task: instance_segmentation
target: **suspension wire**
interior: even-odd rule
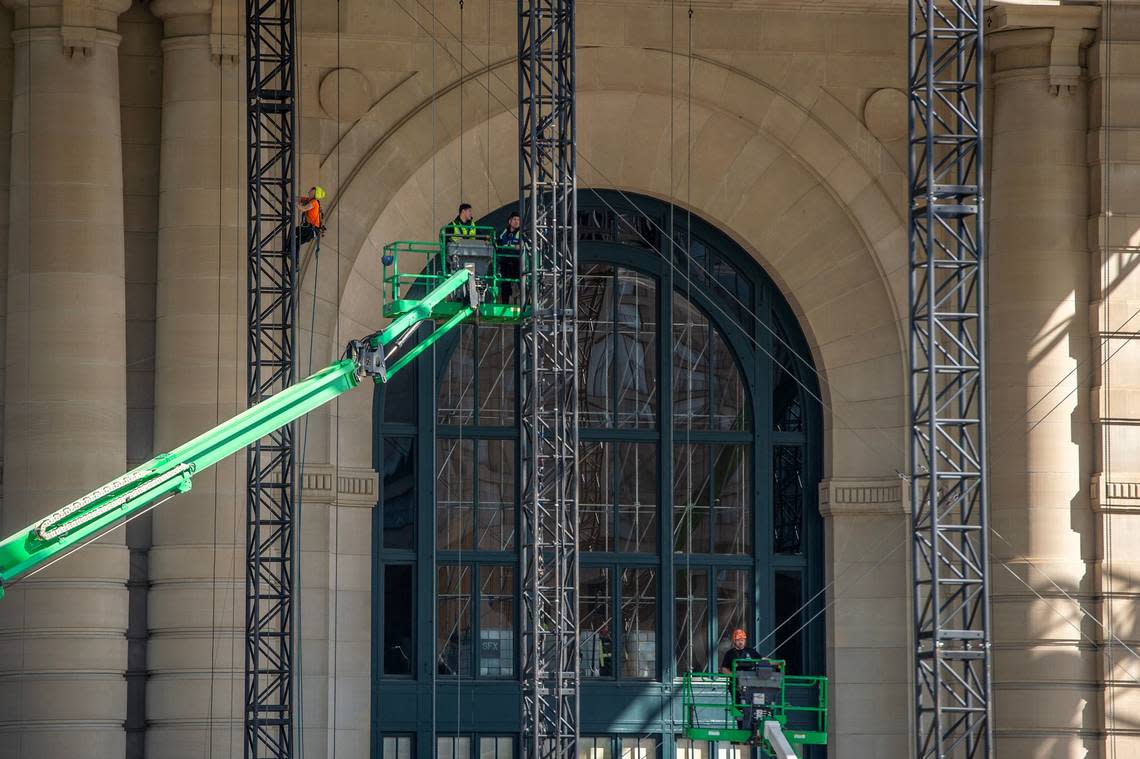
[[[438,536],[431,536],[431,584],[433,596],[438,602],[430,605],[432,626],[431,661],[431,745],[429,750],[433,755],[438,753],[438,685],[439,644],[438,635],[441,615],[438,600],[439,591]],[[438,97],[436,52],[439,42],[435,29],[438,20],[435,11],[435,0],[431,0],[431,29],[428,33],[431,40],[431,130],[432,141],[431,162],[431,195],[432,229],[438,225],[437,193],[437,103]],[[432,531],[438,534],[438,502],[437,446],[434,441],[437,415],[432,407],[432,439],[430,443],[430,468],[432,488],[432,501],[431,506],[432,522],[436,529]],[[431,347],[431,386],[433,396],[437,395],[437,346],[434,342]],[[418,25],[419,20],[411,16]],[[437,263],[442,267],[443,260]]]
[[[332,723],[331,730],[333,737],[331,759],[337,759],[338,743],[335,724],[338,700],[338,689],[336,685],[339,663],[339,568],[341,557],[339,549],[341,504],[339,495],[341,400],[339,395],[334,399],[333,410],[335,417],[333,433],[335,454],[333,458],[333,490],[335,516],[334,524],[333,549],[335,559],[333,579],[332,642]],[[336,305],[332,331],[334,338],[333,345],[338,348],[342,343],[341,331],[342,289],[340,204],[338,203],[334,212],[336,216],[334,225],[335,243],[335,291]],[[341,163],[343,141],[339,139],[341,128],[341,112],[342,102],[340,68],[341,64],[341,0],[336,1],[336,22],[337,26],[336,53],[338,71],[337,88],[337,114],[338,140],[335,150],[335,159],[338,193],[342,188]],[[314,289],[316,293],[317,282],[315,278]]]
[[[218,58],[218,142],[219,148],[217,166],[218,187],[217,198],[217,245],[216,300],[219,310],[217,315],[215,369],[215,404],[213,426],[218,426],[221,422],[220,396],[221,392],[222,316],[221,312],[223,268],[223,238],[222,229],[225,209],[221,189],[223,184],[224,106],[223,100],[225,60],[223,55]],[[212,759],[214,755],[214,688],[216,671],[215,662],[217,647],[218,524],[219,520],[219,495],[220,471],[215,467],[211,473],[213,482],[212,526],[211,531],[212,554],[211,559],[211,585],[209,687],[206,736],[207,748],[206,754]],[[225,0],[220,0],[221,11],[218,15],[219,36],[224,45]],[[233,671],[228,673],[231,697],[233,686]],[[226,717],[232,720],[232,712]]]
[[[1117,637],[1113,629],[1115,614],[1111,584],[1115,576],[1112,570],[1114,548],[1113,537],[1113,515],[1111,509],[1105,509],[1103,516],[1105,570],[1104,575],[1111,587],[1100,589],[1101,595],[1109,595],[1109,602],[1104,605],[1107,626],[1078,606],[1082,613],[1097,623],[1109,639],[1106,649],[1109,665],[1106,669],[1107,715],[1111,732],[1111,751],[1114,758],[1117,754],[1118,742],[1116,691],[1116,656],[1113,643],[1118,642],[1133,656],[1140,659],[1140,655]],[[1111,116],[1112,96],[1112,1],[1105,0],[1102,40],[1104,82],[1102,88],[1104,103],[1104,166],[1102,170],[1106,249],[1109,248],[1109,259],[1116,257],[1111,253],[1113,208],[1111,200],[1112,174],[1107,165],[1112,159],[1111,140],[1113,125]],[[1106,362],[1102,371],[1104,390],[1101,394],[1103,406],[1100,410],[1103,468],[1102,480],[1106,483],[1111,481],[1112,465],[1112,432],[1106,420],[1112,419],[1111,362]],[[1111,267],[1103,260],[1099,262],[1102,275],[1101,306],[1103,313],[1099,321],[1105,333],[1111,333]],[[1049,582],[1058,590],[1067,596],[1057,583],[1049,577]]]
[[[789,377],[826,410],[828,410],[837,421],[843,423],[838,428],[845,429],[853,434],[865,445],[881,458],[889,460],[880,449],[872,445],[859,433],[858,429],[850,426],[844,417],[837,412],[834,407],[828,404],[797,376],[793,373],[789,373]],[[834,394],[842,401],[848,401],[838,389],[834,387],[810,361],[789,344],[774,330],[760,319],[759,315],[754,315],[755,322],[769,332],[775,340],[785,347],[791,355],[805,365],[809,372],[815,376],[821,383],[829,386]],[[989,445],[992,451],[997,441],[1013,430],[1015,425],[1027,416],[1069,378],[1087,365],[1091,359],[1091,355],[1073,368],[1049,391],[1022,414],[1010,422],[996,435],[991,437]],[[599,175],[603,182],[611,187],[651,225],[668,238],[666,233],[653,218],[646,213],[602,170],[579,152],[578,158]],[[596,189],[588,188],[610,211],[615,213],[620,222],[628,227],[652,250],[662,255],[661,249],[655,246],[630,222],[619,214],[610,202]],[[744,337],[771,360],[776,361],[775,357],[754,338],[743,329],[738,320],[725,310],[716,300],[711,300],[712,304],[728,322],[741,329]],[[791,615],[789,619],[794,618],[820,596],[836,585],[838,578],[829,583]],[[1031,432],[1058,408],[1069,397],[1077,390],[1071,390],[1040,419],[1025,432]],[[808,624],[833,606],[840,597],[836,596],[791,635],[789,639],[804,628]],[[885,430],[872,423],[871,428],[887,439],[892,441],[892,445],[902,454],[906,453],[898,442],[887,435]],[[1140,315],[1139,307],[1115,330],[1119,333]],[[411,12],[398,0],[393,1],[418,25],[424,28]],[[1103,366],[1123,348],[1123,344],[1110,353],[1098,366]],[[703,264],[695,263],[698,273],[702,273],[711,278],[711,273]],[[909,477],[896,467],[895,473],[905,480]],[[433,29],[432,34],[434,39],[434,29],[437,20],[434,12],[430,11],[433,21]],[[731,300],[740,301],[731,293],[726,290],[724,294]],[[508,111],[512,108],[500,99],[492,95]],[[438,24],[453,37],[455,36],[443,23]],[[1105,338],[1100,345],[1102,349],[1106,347],[1110,338]],[[414,0],[422,9],[427,10],[420,0]],[[676,271],[680,268],[670,260],[670,264]],[[506,84],[498,74],[494,74],[501,83]],[[897,531],[904,522],[900,522],[892,532]],[[492,74],[491,66],[487,63],[488,73]],[[783,627],[782,623],[776,629]],[[673,242],[670,237],[669,242]]]

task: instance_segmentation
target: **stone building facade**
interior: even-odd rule
[[[827,584],[826,673],[832,680],[832,757],[906,756],[910,750],[910,619],[905,495],[907,256],[906,216],[906,7],[897,1],[706,0],[690,5],[584,0],[578,7],[579,185],[638,193],[693,211],[748,253],[780,289],[809,344],[822,399],[821,563]],[[6,0],[0,19],[0,222],[4,535],[244,405],[244,86],[242,9],[234,0]],[[1134,533],[1140,529],[1140,348],[1134,346],[1140,305],[1140,13],[1133,4],[995,4],[988,13],[990,364],[995,729],[1000,757],[1140,757]],[[517,199],[514,3],[314,0],[301,6],[300,182],[329,189],[321,263],[307,255],[301,284],[302,366],[321,367],[380,322],[378,252],[390,240],[429,237],[463,196],[488,213]],[[241,755],[243,474],[232,460],[199,477],[190,493],[9,592],[0,606],[0,755],[4,759],[147,757],[178,759]],[[372,390],[365,388],[310,416],[306,429],[301,616],[305,755],[376,757],[374,654],[373,508],[377,501]]]

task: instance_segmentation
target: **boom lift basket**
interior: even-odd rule
[[[476,227],[474,236],[448,238],[442,235],[438,241],[397,241],[384,246],[382,261],[382,287],[383,315],[388,318],[396,318],[416,308],[422,296],[459,269],[468,268],[473,272],[479,293],[479,304],[474,317],[482,322],[511,324],[520,322],[524,316],[521,304],[521,258],[519,249],[499,246],[494,242],[494,229],[490,227]],[[431,318],[436,321],[445,321],[456,315],[466,305],[461,297],[448,300],[433,307]],[[507,293],[511,294],[511,302],[505,302]]]
[[[733,663],[733,673],[687,673],[682,677],[683,734],[690,739],[758,745],[768,755],[778,755],[764,734],[764,722],[776,721],[792,746],[827,744],[827,677],[786,675],[783,661],[738,659]]]

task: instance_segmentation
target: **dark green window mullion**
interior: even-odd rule
[[[417,672],[413,674],[413,679],[430,681],[438,656],[435,639],[438,622],[437,580],[435,563],[431,559],[434,555],[437,528],[436,519],[436,439],[437,435],[436,422],[437,389],[435,379],[440,370],[439,358],[436,354],[437,348],[433,346],[430,366],[436,371],[419,371],[416,414],[419,433],[414,439],[417,452],[415,477],[418,497],[415,531],[416,551],[421,560],[416,562],[416,575],[418,592],[429,601],[424,623],[419,624],[415,634],[417,646]],[[418,753],[434,751],[434,746],[417,745]],[[440,353],[450,356],[450,350],[444,348]]]
[[[812,403],[804,408],[810,409],[805,415],[805,437],[803,462],[804,490],[803,517],[802,521],[805,544],[804,556],[805,600],[812,597],[824,587],[824,564],[823,560],[807,561],[808,556],[823,556],[823,517],[816,518],[819,508],[819,483],[822,477],[822,455],[807,442],[822,439],[822,412],[818,404]],[[822,594],[808,606],[808,618],[820,613],[805,631],[804,659],[808,671],[802,674],[826,674],[826,658],[824,653],[826,646],[826,594]]]
[[[752,350],[753,357],[747,379],[751,394],[750,402],[753,424],[752,467],[755,475],[752,481],[752,496],[754,508],[753,530],[754,594],[753,612],[758,640],[765,638],[775,626],[775,584],[772,560],[774,545],[774,504],[772,476],[773,383],[773,344],[771,330],[760,328],[754,336],[761,348]],[[770,310],[766,308],[766,288],[758,288],[756,314],[769,314]],[[767,641],[762,655],[772,648]]]
[[[674,292],[674,263],[677,259],[671,244],[669,265],[662,267],[657,305],[658,341],[667,334],[670,350],[665,350],[662,342],[658,352],[658,427],[659,443],[657,448],[658,494],[658,548],[659,564],[658,589],[658,663],[662,681],[669,684],[678,677],[675,659],[674,545],[673,530],[674,508],[674,460],[672,316]]]
[[[610,564],[610,590],[612,601],[611,621],[612,671],[614,679],[623,680],[624,662],[625,656],[622,623],[622,609],[621,580],[622,566],[618,564]]]

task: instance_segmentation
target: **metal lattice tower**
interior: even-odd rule
[[[246,1],[248,226],[248,402],[252,406],[295,382],[296,306],[295,300],[297,257],[293,248],[295,179],[295,21],[293,0],[250,0]],[[295,454],[294,425],[287,425],[247,449],[247,511],[244,754],[245,759],[290,759],[293,755],[293,622]]]
[[[914,586],[916,741],[918,759],[980,758],[992,755],[990,666],[989,581],[985,414],[983,171],[983,8],[981,0],[911,0],[909,7],[909,107],[911,451],[910,458]]]
[[[522,756],[527,759],[577,759],[579,695],[577,582],[578,578],[577,375],[576,278],[577,246],[575,129],[574,0],[519,0],[519,51],[520,209],[524,233],[524,294],[532,313],[522,328],[523,364],[521,435],[524,468],[522,508],[522,679]]]

